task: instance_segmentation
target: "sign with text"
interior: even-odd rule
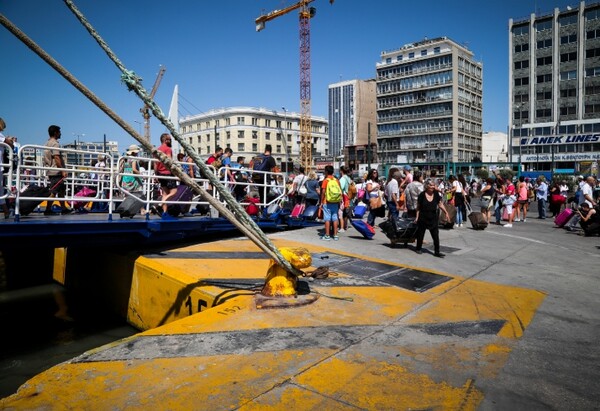
[[[550,162],[554,159],[555,162],[564,161],[589,161],[600,160],[600,152],[591,152],[587,153],[555,153],[553,157],[552,154],[548,153],[540,154],[521,154],[521,162]]]
[[[535,145],[549,145],[562,144],[560,145],[568,144],[593,143],[600,142],[600,134],[584,134],[580,135],[572,135],[552,136],[534,137],[530,137],[520,138],[520,146]]]

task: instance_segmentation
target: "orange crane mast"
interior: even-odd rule
[[[149,142],[151,141],[150,132],[150,109],[146,104],[140,111],[144,119],[144,135],[145,139]],[[149,95],[150,99],[154,98],[156,92],[166,69],[164,66],[160,66],[160,69],[154,84]]]
[[[280,10],[275,10],[267,14],[264,14],[255,19],[256,27],[256,31],[264,30],[266,22],[300,8],[299,14],[300,32],[300,103],[301,107],[300,130],[300,162],[305,168],[307,172],[312,169],[311,104],[310,42],[310,18],[314,17],[317,9],[307,6],[315,0],[302,0],[297,3]],[[333,4],[334,0],[330,0],[330,4]]]

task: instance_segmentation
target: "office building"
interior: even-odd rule
[[[350,80],[328,85],[329,136],[329,150],[332,155],[353,169],[357,169],[356,164],[366,162],[366,158],[357,158],[357,152],[367,153],[365,148],[370,138],[375,148],[377,140],[376,93],[376,83],[374,79],[368,80]]]
[[[600,158],[600,3],[587,4],[580,2],[578,7],[568,7],[564,10],[555,9],[551,12],[539,15],[532,14],[526,19],[509,21],[509,77],[510,81],[509,128],[511,135],[511,161],[520,161],[525,171],[542,171],[570,173],[586,173],[597,167],[597,163]]]
[[[377,102],[377,137],[380,162],[386,164],[466,162],[481,155],[482,133],[482,94],[483,68],[481,63],[474,60],[473,53],[465,47],[445,37],[407,44],[397,50],[381,52],[381,62],[376,64]]]

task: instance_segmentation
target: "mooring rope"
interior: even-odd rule
[[[130,88],[150,107],[153,113],[169,130],[173,136],[182,146],[202,171],[203,176],[207,178],[234,211],[230,210],[216,199],[186,173],[170,158],[153,146],[79,81],[24,33],[9,21],[4,15],[0,14],[0,23],[61,75],[144,147],[168,167],[180,180],[206,199],[208,203],[214,207],[262,250],[266,253],[287,271],[297,276],[302,276],[302,272],[291,265],[233,197],[195,152],[177,133],[169,120],[165,118],[160,109],[140,84],[140,79],[133,73],[125,69],[121,63],[117,64],[121,71],[127,74],[125,80]],[[107,49],[106,43],[96,34],[92,34],[102,46]],[[96,33],[86,21],[85,27],[92,33]],[[65,0],[70,9],[75,7],[69,0]]]

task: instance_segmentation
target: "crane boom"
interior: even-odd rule
[[[147,141],[150,142],[150,108],[146,105],[139,111],[142,113],[144,120],[144,136]],[[150,99],[154,98],[154,97],[159,86],[166,69],[165,67],[161,65],[159,72],[152,88],[149,95]]]
[[[301,106],[300,129],[300,139],[301,143],[300,152],[300,162],[305,168],[307,172],[312,169],[311,106],[310,44],[310,20],[315,14],[315,9],[312,7],[306,7],[315,0],[300,0],[299,2],[280,10],[275,10],[267,14],[264,14],[255,19],[256,27],[256,31],[264,30],[266,22],[286,14],[296,9],[300,9],[299,15],[300,25],[300,98]],[[333,4],[334,0],[330,0],[330,4]]]

